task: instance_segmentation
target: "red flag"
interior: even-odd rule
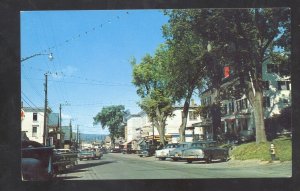
[[[230,70],[229,66],[225,66],[224,69],[224,78],[226,78],[230,76]]]

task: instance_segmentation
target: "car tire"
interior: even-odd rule
[[[206,163],[211,163],[212,162],[212,158],[213,157],[209,156],[206,158]]]
[[[166,158],[164,157],[158,159],[162,160],[166,160]]]
[[[194,161],[190,159],[187,159],[188,164],[189,163],[192,163]]]
[[[177,158],[173,158],[173,161],[178,161],[178,159]]]

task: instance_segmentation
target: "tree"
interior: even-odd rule
[[[122,125],[123,123],[124,116],[128,114],[130,112],[126,111],[125,112],[125,107],[122,105],[115,105],[111,106],[103,107],[101,111],[93,118],[94,120],[94,124],[98,124],[100,123],[103,129],[107,127],[110,133],[110,135],[112,142],[113,146],[115,143],[115,138],[117,138],[121,136],[124,136],[124,126]]]
[[[216,9],[194,10],[193,15],[189,21],[192,25],[192,29],[202,37],[204,37],[218,51],[223,51],[222,58],[234,71],[239,80],[239,86],[235,86],[237,91],[233,92],[234,96],[239,96],[244,93],[248,98],[253,108],[256,131],[256,141],[257,143],[266,141],[265,129],[263,113],[263,89],[262,68],[263,62],[270,62],[290,65],[289,57],[290,43],[290,9],[286,8],[267,8],[265,9]]]
[[[148,116],[154,125],[157,129],[159,133],[160,138],[160,142],[165,146],[165,132],[166,120],[168,116],[172,116],[173,111],[172,104],[172,100],[169,93],[166,88],[166,84],[164,80],[164,66],[167,61],[168,63],[168,52],[163,45],[157,49],[154,57],[147,55],[143,58],[140,64],[136,64],[136,61],[133,59],[131,63],[133,67],[133,83],[137,88],[137,94],[142,98],[139,104],[143,111],[145,111]]]
[[[192,31],[190,20],[191,19],[189,10],[181,11],[183,10],[175,10],[169,11],[167,10],[163,12],[170,17],[169,21],[170,22],[163,26],[163,34],[167,41],[168,47],[173,59],[166,63],[166,68],[165,72],[167,76],[166,78],[168,83],[167,87],[169,91],[173,94],[172,96],[175,101],[178,102],[184,101],[183,107],[182,118],[182,122],[179,129],[180,138],[180,142],[185,142],[185,131],[187,123],[187,118],[189,110],[190,105],[190,101],[194,92],[198,89],[201,89],[203,85],[204,74],[204,70],[205,66],[203,60],[206,47],[204,47],[202,39],[195,35]]]

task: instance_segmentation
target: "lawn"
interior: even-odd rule
[[[267,161],[271,160],[270,151],[270,146],[271,142],[262,143],[256,144],[255,142],[251,142],[251,143],[242,144],[234,148],[231,153],[231,156],[233,159],[240,160],[256,159],[260,160]],[[274,143],[276,150],[276,156],[277,160],[284,161],[291,161],[292,159],[292,141],[290,137],[281,137],[283,138],[279,138],[272,141]]]

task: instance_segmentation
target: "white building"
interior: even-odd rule
[[[286,107],[291,106],[291,87],[290,76],[282,76],[281,73],[282,69],[280,65],[265,62],[262,67],[263,79],[264,83],[263,98],[264,115],[264,119],[267,119],[277,114],[280,114],[281,110]],[[236,132],[242,130],[246,130],[253,131],[255,128],[253,113],[253,109],[248,99],[244,95],[237,99],[233,99],[221,100],[222,105],[223,105],[221,121],[221,128],[223,132],[231,131],[232,132]],[[215,90],[209,89],[201,95],[201,99],[202,105],[210,105],[214,102],[217,95]],[[221,86],[221,88],[226,88],[230,84],[238,84],[238,79],[231,75],[231,78],[225,80]]]
[[[37,108],[26,107],[22,108],[24,112],[24,117],[22,121],[21,119],[21,131],[24,131],[29,139],[30,140],[38,142],[42,144],[43,144],[44,124],[44,108]]]
[[[127,120],[126,133],[126,142],[130,142],[134,140],[138,140],[142,138],[148,137],[152,140],[153,134],[155,139],[159,140],[159,134],[156,127],[154,127],[145,112],[141,112],[138,114],[129,116]],[[179,138],[179,128],[181,124],[183,107],[174,107],[173,117],[168,117],[166,121],[166,125],[165,134],[169,142],[178,142]],[[196,107],[197,106],[190,106],[190,110],[188,116],[186,135],[186,141],[191,142],[193,139],[193,135],[198,135],[204,133],[199,129],[193,130],[192,124],[195,123],[201,122],[200,116],[196,116],[194,112]]]

